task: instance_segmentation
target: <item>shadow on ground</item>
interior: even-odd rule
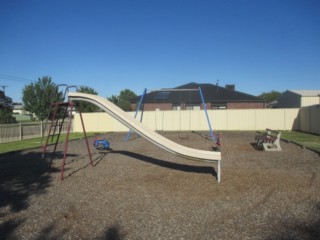
[[[121,154],[141,161],[153,164],[163,167],[172,169],[180,171],[196,173],[210,174],[217,178],[217,173],[213,167],[205,166],[196,166],[171,162],[166,161],[155,158],[148,156],[128,151],[112,151],[112,154]]]
[[[48,239],[64,239],[67,234],[68,236],[69,229],[67,228],[61,229],[57,226],[57,222],[55,222],[50,224],[46,227],[41,230],[41,231],[35,239],[37,240]],[[114,224],[109,227],[105,227],[107,228],[101,236],[92,237],[95,239],[100,240],[118,240],[125,239],[125,235],[126,235],[119,224]],[[81,236],[80,239],[82,239]],[[76,236],[75,239],[77,238]]]
[[[86,160],[84,165],[82,165],[79,167],[75,169],[66,176],[63,178],[67,178],[70,177],[76,173],[87,168],[92,166],[94,167],[98,165],[110,152],[111,151],[99,151],[101,152],[91,154],[92,161],[92,165],[91,163],[89,154],[83,155],[81,155],[75,158],[73,158],[70,160],[66,161],[65,166],[65,171],[69,170],[68,169],[68,165],[81,160],[81,161]],[[68,154],[68,157],[73,157],[76,155],[72,155]]]
[[[41,160],[41,152],[32,151],[26,152],[21,151],[18,152],[2,154],[0,156],[0,218],[4,219],[0,226],[0,235],[2,239],[7,239],[24,220],[19,219],[15,221],[5,219],[6,216],[12,213],[18,212],[28,208],[29,204],[28,200],[31,195],[40,194],[44,194],[46,190],[51,184],[51,179],[48,173],[48,167],[47,160]],[[51,171],[57,171],[57,169],[51,169]]]
[[[319,240],[320,238],[320,202],[319,202],[315,204],[315,211],[316,211],[318,215],[318,219],[316,221],[312,222],[300,222],[299,219],[294,219],[294,223],[289,223],[286,227],[286,232],[282,233],[278,233],[274,236],[269,239],[280,240],[303,239],[314,240]]]

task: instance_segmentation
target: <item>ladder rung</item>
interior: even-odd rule
[[[58,124],[53,124],[52,127],[55,127],[60,126],[60,127],[64,124],[60,123]]]
[[[68,102],[64,102],[60,103],[52,103],[51,106],[68,106],[71,104]]]

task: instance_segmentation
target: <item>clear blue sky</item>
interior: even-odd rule
[[[25,85],[35,81],[41,76],[50,76],[56,84],[62,83],[88,86],[94,88],[101,96],[108,97],[128,88],[140,95],[144,88],[153,89],[178,86],[189,82],[210,83],[215,84],[219,78],[219,85],[235,84],[237,90],[254,95],[273,90],[282,91],[289,89],[320,89],[320,0],[314,0],[191,0],[128,0],[74,1],[50,0],[42,1],[0,0],[0,85],[8,86],[5,93],[15,101],[21,101],[22,91]]]

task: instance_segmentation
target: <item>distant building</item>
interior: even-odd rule
[[[148,92],[144,98],[144,110],[148,111],[159,110],[192,110],[203,109],[202,99],[198,88],[201,87],[201,88],[207,109],[260,109],[266,107],[266,102],[258,97],[241,92],[235,90],[235,85],[227,85],[224,87],[212,84],[207,84],[189,83],[172,89],[164,89]],[[131,101],[132,108],[136,110],[136,104],[142,96],[139,96]]]
[[[278,99],[277,107],[280,108],[298,108],[316,105],[320,104],[320,90],[288,90],[282,94]]]
[[[30,114],[29,112],[25,110],[23,104],[21,103],[14,103],[13,106],[13,113],[16,114],[22,114],[20,115],[26,114]]]
[[[273,101],[267,103],[267,108],[277,108],[278,101],[277,100],[273,100]]]

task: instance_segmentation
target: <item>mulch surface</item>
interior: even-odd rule
[[[94,168],[89,163],[89,157],[84,139],[69,142],[63,181],[59,180],[64,145],[59,143],[50,173],[47,167],[53,147],[49,145],[45,160],[41,160],[41,149],[34,149],[0,155],[0,239],[195,239],[320,239],[320,158],[318,154],[291,143],[281,142],[282,152],[267,152],[256,150],[252,145],[255,132],[224,132],[222,138],[222,175],[220,184],[216,179],[217,164],[191,161],[171,154],[165,151],[134,134],[127,143],[125,139],[126,133],[107,133],[105,137],[110,143],[112,151],[99,151],[92,146],[93,138],[89,139]],[[207,150],[211,149],[210,134],[201,132],[190,132],[186,133],[160,133],[168,138],[185,146]]]

